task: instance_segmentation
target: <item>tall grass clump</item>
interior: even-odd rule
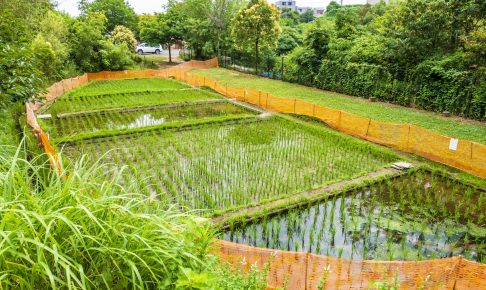
[[[11,158],[2,158],[2,165],[9,164],[0,178],[1,193],[0,201],[0,288],[55,289],[156,289],[192,289],[195,282],[206,285],[220,283],[222,279],[232,279],[227,276],[215,276],[214,272],[221,271],[213,256],[209,254],[213,231],[208,224],[159,201],[125,190],[118,182],[119,174],[107,172],[98,162],[88,168],[81,160],[63,176],[52,173],[46,177],[43,173],[48,163],[30,162],[20,158],[16,154]]]

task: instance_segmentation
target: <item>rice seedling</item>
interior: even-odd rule
[[[183,83],[170,79],[146,78],[139,79],[106,80],[93,81],[88,84],[70,91],[65,95],[70,96],[91,96],[105,94],[128,93],[132,92],[166,90],[172,90],[188,88],[190,87]]]
[[[483,203],[485,192],[442,176],[440,173],[419,172],[394,180],[388,180],[360,188],[341,195],[336,195],[317,204],[279,214],[245,226],[245,231],[250,231],[254,228],[263,227],[267,228],[265,238],[269,248],[288,250],[301,249],[312,253],[358,259],[397,260],[420,260],[462,255],[469,259],[482,262],[486,261],[486,252],[484,246],[486,239],[486,223],[482,217],[482,213],[486,212],[486,207]],[[234,231],[222,233],[222,237],[227,240],[257,246],[264,236],[253,237],[250,241],[243,235],[244,231],[239,231],[237,235]]]
[[[66,141],[70,136],[83,135],[91,135],[88,133],[104,131],[129,131],[132,129],[154,126],[175,122],[205,118],[226,116],[255,115],[255,113],[243,107],[224,101],[217,102],[207,102],[182,104],[175,106],[168,106],[162,107],[133,109],[128,111],[124,110],[101,111],[90,113],[79,114],[60,118],[53,118],[40,120],[42,127],[54,138],[62,137]]]
[[[223,211],[319,187],[325,184],[362,175],[385,166],[396,159],[394,155],[363,142],[336,133],[328,129],[304,126],[278,117],[258,121],[258,122],[220,126],[208,124],[198,128],[164,131],[149,131],[126,137],[110,137],[65,145],[65,154],[70,155],[74,152],[93,152],[92,142],[103,143],[109,148],[119,148],[111,153],[118,154],[120,162],[116,166],[121,167],[125,165],[135,168],[148,179],[143,182],[134,183],[164,184],[164,194],[176,200],[180,206],[196,209],[206,209]]]
[[[205,90],[193,89],[182,89],[178,90],[170,90],[150,91],[126,93],[107,94],[99,95],[73,97],[65,96],[57,99],[52,103],[47,105],[38,111],[42,113],[46,112],[55,115],[60,115],[70,113],[92,111],[102,111],[110,109],[116,109],[138,107],[145,107],[205,100],[221,99],[221,96]]]

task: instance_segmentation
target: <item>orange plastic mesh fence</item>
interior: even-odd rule
[[[385,123],[377,121],[371,120],[367,132],[366,139],[375,143],[397,148],[405,151],[407,147],[408,135],[409,134],[410,126],[406,124],[399,124]]]
[[[269,288],[288,287],[285,289],[318,289],[319,285],[326,289],[365,289],[371,286],[373,282],[387,282],[391,284],[396,280],[400,289],[483,289],[486,284],[486,265],[474,262],[458,257],[420,261],[383,261],[355,260],[324,256],[300,252],[291,252],[259,248],[217,240],[214,253],[237,268],[246,271],[253,265],[262,269],[266,266],[270,268],[267,282]]]
[[[337,129],[344,132],[354,136],[363,137],[367,135],[368,129],[371,119],[351,114],[343,111],[341,113],[341,117],[339,121]]]
[[[286,285],[288,289],[304,289],[306,282],[306,269],[308,262],[308,255],[304,253],[275,250],[258,248],[242,245],[220,240],[216,240],[215,253],[223,260],[228,262],[238,268],[244,271],[249,271],[252,266],[262,268],[267,266],[269,270],[267,282],[269,288],[273,288],[282,287]]]

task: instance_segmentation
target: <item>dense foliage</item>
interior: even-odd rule
[[[42,91],[49,84],[58,80],[82,73],[103,70],[117,70],[131,68],[134,64],[131,52],[136,44],[132,30],[116,25],[125,25],[135,30],[138,26],[138,18],[131,8],[124,1],[104,0],[98,0],[88,4],[82,1],[82,12],[79,17],[73,18],[66,14],[58,12],[50,0],[25,1],[13,0],[0,0],[0,80],[0,105],[4,105],[19,101],[23,102]],[[126,5],[119,11],[121,5],[118,1]],[[122,9],[128,16],[121,15]]]
[[[443,1],[407,0],[388,5],[381,3],[374,6],[366,6],[340,7],[333,4],[324,17],[307,26],[302,47],[293,50],[287,59],[286,77],[290,80],[326,89],[364,97],[374,96],[381,100],[440,112],[447,111],[460,115],[478,119],[486,118],[486,77],[484,53],[479,48],[484,36],[486,7],[482,1]]]
[[[362,97],[375,97],[383,101],[439,112],[448,111],[454,114],[482,120],[486,117],[486,58],[485,52],[486,6],[483,1],[475,0],[464,1],[420,0],[407,0],[386,4],[341,6],[332,1],[324,16],[307,23],[295,12],[284,10],[281,14],[281,23],[283,30],[275,50],[267,51],[260,61],[260,66],[266,69],[259,74]],[[235,47],[225,53],[232,67],[251,72],[256,55],[250,51],[242,51]],[[286,55],[283,67],[277,55]]]

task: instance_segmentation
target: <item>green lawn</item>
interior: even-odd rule
[[[441,134],[457,138],[472,140],[481,143],[486,144],[486,124],[483,122],[464,120],[457,118],[446,118],[434,113],[394,105],[385,103],[373,103],[365,99],[356,97],[352,97],[337,93],[317,89],[299,85],[241,73],[235,71],[219,68],[204,70],[196,70],[194,73],[209,77],[223,84],[227,84],[231,86],[252,88],[271,93],[275,96],[293,98],[298,98],[328,107],[338,109],[380,121],[396,123],[409,123],[433,130]]]

